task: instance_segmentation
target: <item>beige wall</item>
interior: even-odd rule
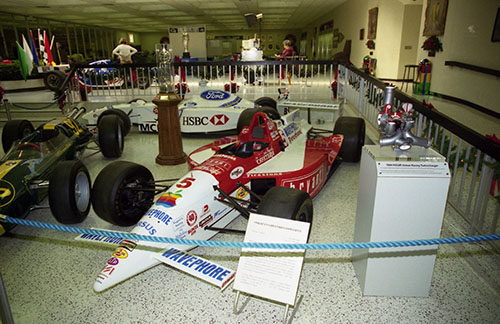
[[[464,0],[450,0],[448,6],[447,17],[444,35],[439,37],[443,45],[443,51],[437,53],[435,57],[429,58],[426,52],[419,48],[418,59],[428,58],[432,63],[431,91],[437,92],[461,98],[475,103],[500,113],[500,98],[499,94],[500,84],[500,78],[485,74],[455,67],[444,66],[445,61],[456,61],[493,69],[500,70],[500,42],[490,42],[497,10],[500,6],[500,0],[478,0],[474,1]],[[422,35],[425,17],[425,5],[421,20],[420,45],[427,38]]]

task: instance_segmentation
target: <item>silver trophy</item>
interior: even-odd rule
[[[156,54],[157,72],[157,77],[160,90],[160,93],[165,93],[174,92],[174,72],[172,68],[172,56],[166,44],[156,44],[155,49]]]

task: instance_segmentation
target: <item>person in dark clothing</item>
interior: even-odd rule
[[[281,55],[276,54],[276,57],[278,57],[282,60],[292,60],[295,53],[294,49],[293,49],[291,41],[287,39],[286,38],[283,42],[284,49],[281,54]],[[291,85],[291,69],[288,69],[287,76],[288,80],[288,84]],[[281,78],[284,79],[284,73],[283,68],[284,67],[280,66],[281,73]]]

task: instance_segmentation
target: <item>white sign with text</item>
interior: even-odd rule
[[[257,296],[294,306],[302,268],[305,250],[243,248],[241,253],[234,283],[233,289]],[[247,242],[292,243],[306,243],[310,225],[310,223],[250,213],[250,215],[244,241]]]

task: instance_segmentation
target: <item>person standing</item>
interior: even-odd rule
[[[292,43],[290,40],[286,39],[283,42],[284,49],[281,54],[281,55],[276,54],[276,57],[278,57],[282,60],[292,60],[292,59],[295,54],[294,48],[292,47]],[[288,69],[287,74],[288,84],[291,85],[291,71],[289,70]],[[284,73],[283,68],[280,64],[280,70],[281,78],[284,79]]]
[[[127,44],[125,38],[121,38],[120,40],[120,44],[116,47],[115,48],[112,53],[114,55],[118,55],[121,64],[133,63],[132,62],[132,55],[138,52],[137,51],[134,47],[133,47]]]

